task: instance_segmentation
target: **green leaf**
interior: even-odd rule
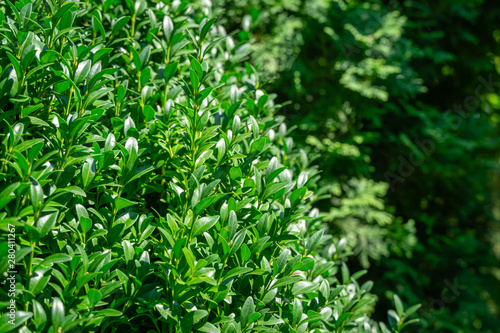
[[[321,238],[323,236],[324,230],[320,230],[315,233],[308,239],[305,247],[306,249],[306,253],[310,253],[315,249]]]
[[[285,182],[276,182],[278,183],[273,183],[266,188],[264,195],[264,199],[266,199],[277,193],[287,186],[289,184]]]
[[[292,294],[296,296],[302,294],[304,294],[314,292],[318,289],[319,285],[316,283],[311,282],[307,281],[300,281],[295,284],[292,288]]]
[[[203,199],[196,205],[194,209],[194,213],[195,215],[199,215],[204,212],[204,210],[210,206],[214,201],[214,200],[218,198],[217,194]]]
[[[19,62],[13,55],[8,52],[6,53],[16,73],[17,77],[18,78],[22,80],[23,76],[23,74],[20,63]]]
[[[32,105],[25,107],[22,111],[22,116],[25,117],[40,109],[45,105],[41,104],[35,104],[37,105]]]
[[[353,313],[342,313],[338,318],[335,324],[335,327],[338,328],[342,327],[342,326],[352,314]]]
[[[290,254],[290,250],[287,249],[283,251],[277,259],[276,261],[277,263],[277,273],[281,273],[285,266],[287,261]]]
[[[83,217],[89,217],[87,210],[80,204],[76,204],[75,207],[77,213],[78,219],[81,219]]]
[[[40,232],[35,228],[27,224],[25,224],[24,227],[28,235],[28,239],[32,242],[35,242],[39,240],[40,236]]]
[[[6,313],[1,316],[3,317],[0,317],[0,332],[10,332],[23,324],[30,318],[32,317],[33,313],[21,311],[17,310],[15,313],[15,317],[13,322],[11,316],[10,318],[10,313]]]
[[[92,308],[102,299],[102,295],[100,291],[95,289],[90,289],[87,294],[89,301],[91,309]]]
[[[267,168],[266,169],[266,174],[267,182],[271,181],[270,180],[269,178],[272,173],[277,169],[277,158],[275,157],[273,157],[268,164]]]
[[[117,34],[123,29],[130,19],[130,16],[126,16],[119,18],[114,25],[112,29],[112,34],[115,35]]]
[[[167,40],[170,41],[174,30],[174,25],[172,19],[167,15],[165,15],[163,22],[163,31],[165,35]]]
[[[0,210],[4,208],[7,204],[15,198],[14,194],[15,190],[19,187],[20,183],[21,182],[16,182],[11,184],[10,184],[5,187],[0,194]]]
[[[206,19],[203,19],[199,27],[199,33],[200,41],[204,41],[209,31],[215,22],[217,18],[213,18],[209,20],[205,18]]]
[[[62,253],[57,253],[49,256],[42,261],[43,265],[50,265],[54,263],[61,263],[69,261],[73,258],[72,257],[66,254]]]
[[[241,249],[241,259],[243,264],[247,262],[250,258],[251,256],[251,252],[247,245],[246,244],[242,244]]]
[[[217,152],[217,164],[220,165],[226,153],[226,144],[224,139],[222,137],[218,142],[216,146]]]
[[[195,310],[190,312],[185,315],[184,316],[181,321],[181,326],[185,327],[189,327],[193,324],[195,324],[207,316],[208,316],[208,312],[204,310]]]
[[[98,33],[96,32],[99,31],[103,40],[107,39],[106,38],[105,31],[103,26],[98,16],[94,13],[92,16],[92,21],[94,33]]]
[[[166,66],[163,70],[163,77],[166,83],[167,82],[175,75],[178,65],[177,61]]]
[[[63,3],[59,9],[58,9],[53,18],[54,25],[56,25],[63,16],[66,13],[71,10],[74,5],[75,7],[75,3],[73,2],[67,2]]]
[[[412,319],[406,322],[402,325],[401,325],[399,329],[401,330],[399,331],[403,331],[403,329],[407,326],[415,323],[419,323],[420,321],[420,319],[416,318],[417,319]]]
[[[37,329],[41,331],[46,324],[47,320],[47,316],[45,311],[43,307],[38,301],[34,300],[32,300],[33,308],[33,320]]]
[[[42,64],[40,65],[35,67],[28,72],[25,77],[25,80],[27,80],[32,76],[36,74],[38,72],[49,66],[53,65],[53,63],[51,62],[49,63]],[[25,113],[28,114],[28,112]]]
[[[240,230],[235,236],[233,240],[233,243],[230,250],[230,254],[229,255],[231,256],[237,252],[235,251],[238,251],[244,240],[248,231],[245,229],[242,230]]]
[[[238,167],[232,167],[230,170],[230,178],[234,180],[237,180],[242,178],[242,172],[240,168]]]
[[[13,152],[16,158],[16,166],[18,166],[21,171],[20,173],[18,170],[18,173],[24,177],[29,174],[29,166],[28,162],[24,156],[19,152],[17,150]]]
[[[97,317],[103,316],[106,317],[117,317],[122,316],[122,312],[119,311],[115,309],[104,309],[102,310],[101,310],[94,315]]]
[[[76,282],[77,288],[78,290],[85,285],[90,281],[100,274],[101,273],[87,273],[89,274],[84,274],[84,275],[78,278],[77,278]]]
[[[126,185],[137,179],[138,179],[144,175],[149,173],[153,171],[155,168],[152,166],[144,166],[136,170],[136,172],[130,179],[125,182],[125,186]]]
[[[29,281],[28,287],[30,292],[35,295],[39,294],[46,286],[49,281],[51,277],[51,272],[52,268],[42,268],[38,270],[35,270],[32,276]]]
[[[86,234],[92,227],[92,220],[89,218],[85,217],[81,217],[80,219],[80,223],[82,230],[83,234]]]
[[[136,126],[134,122],[130,116],[128,116],[124,121],[124,134],[127,135],[128,131],[132,128],[136,128]]]
[[[65,315],[65,311],[63,302],[57,297],[56,296],[53,300],[51,314],[52,325],[57,329],[62,326],[62,324],[64,321]]]
[[[258,139],[260,130],[259,125],[257,122],[257,121],[253,116],[249,116],[249,119],[253,137],[257,141],[261,139],[262,143],[260,142],[255,145],[262,146],[263,147],[265,143],[265,138],[262,138]],[[260,151],[263,149],[257,149],[256,150]],[[252,153],[254,150],[255,149],[251,149]],[[251,143],[254,144],[255,142]]]
[[[258,312],[255,312],[249,317],[247,325],[251,324],[258,320],[261,316],[262,315]]]
[[[303,312],[303,307],[301,302],[299,298],[295,298],[293,302],[292,309],[293,326],[294,325],[296,325],[301,321]]]
[[[145,69],[149,61],[151,53],[151,46],[147,45],[142,51],[140,55],[141,67],[141,69]]]
[[[395,294],[394,295],[394,301],[397,313],[399,317],[402,317],[404,313],[404,309],[403,304],[400,298]]]
[[[255,307],[253,299],[250,295],[246,300],[242,307],[241,312],[241,317],[240,322],[241,320],[242,327],[246,327],[251,315],[255,313]]]
[[[307,191],[308,190],[304,187],[300,187],[302,188],[299,188],[294,191],[293,192],[291,196],[291,203],[292,207],[296,206],[304,197]]]
[[[219,216],[209,216],[211,217],[207,217],[199,218],[193,225],[192,233],[192,237],[196,237],[201,234],[207,231],[215,225],[219,219]]]
[[[303,265],[301,269],[299,270],[303,271],[307,271],[313,268],[315,264],[315,260],[312,258],[308,257],[304,257],[301,261]]]
[[[208,322],[207,321],[199,330],[200,332],[211,333],[220,333],[221,331],[216,327],[212,324]]]
[[[117,197],[114,202],[115,210],[115,212],[121,211],[120,210],[134,205],[138,203],[121,197]]]
[[[264,138],[260,138],[252,142],[251,147],[251,152],[254,153],[261,153],[263,150],[266,144],[266,139]]]
[[[184,256],[188,264],[191,269],[191,273],[195,271],[195,261],[196,259],[194,255],[191,250],[187,247],[183,247],[182,250],[184,254]]]
[[[297,182],[297,187],[300,188],[304,187],[308,180],[308,174],[304,171],[300,173]]]
[[[124,253],[125,262],[128,263],[134,259],[135,252],[133,247],[131,243],[127,240],[122,241],[122,245]]]
[[[130,158],[132,162],[129,162],[133,164],[134,161],[137,156],[139,148],[137,139],[133,137],[129,137],[126,142],[125,144],[125,148],[129,153],[130,154],[129,158]]]
[[[192,89],[191,94],[187,93],[189,94],[187,95],[191,95],[198,90],[200,82],[200,79],[196,73],[193,69],[191,69],[189,70],[190,74],[190,80]]]
[[[104,151],[111,150],[113,149],[116,143],[116,139],[114,135],[114,134],[111,133],[107,136],[104,148]]]
[[[41,186],[34,178],[30,177],[32,183],[30,187],[31,201],[35,212],[39,212],[44,202],[44,196],[43,191]]]
[[[421,304],[417,304],[417,305],[412,306],[407,309],[405,313],[406,315],[406,317],[409,317],[413,314],[419,309],[421,308]]]
[[[346,285],[349,283],[350,279],[350,273],[348,268],[344,261],[343,263],[342,261],[341,274],[342,272],[342,283]]]
[[[223,276],[225,277],[221,280],[224,281],[225,281],[235,276],[236,276],[248,273],[254,270],[252,268],[244,267],[237,267],[232,269]]]
[[[91,61],[89,60],[84,60],[78,64],[77,69],[76,69],[73,81],[77,85],[84,81],[87,77],[90,71],[91,67]]]
[[[96,165],[94,159],[90,157],[88,158],[87,158],[82,167],[82,176],[83,188],[87,188],[92,181],[95,176],[96,170]]]
[[[276,296],[278,289],[276,288],[274,288],[272,289],[266,293],[262,299],[262,302],[265,304],[267,304],[274,300]]]
[[[236,233],[238,226],[236,213],[232,210],[231,210],[229,214],[228,223],[228,237],[231,241]]]
[[[146,123],[147,122],[151,121],[154,117],[155,116],[155,112],[153,108],[149,105],[146,105],[143,112]]]
[[[76,186],[67,186],[69,187],[61,188],[57,189],[54,193],[54,194],[61,193],[66,193],[64,192],[70,193],[84,197],[86,197],[86,194],[80,187]]]
[[[75,82],[69,78],[66,74],[62,73],[63,77],[66,78],[67,82],[69,82],[73,88],[73,90],[76,96],[77,100],[77,109],[82,103],[82,99],[80,90]],[[89,69],[90,71],[90,67],[89,65]]]
[[[188,55],[190,62],[191,66],[194,70],[196,73],[198,78],[200,78],[200,81],[203,77],[203,70],[200,63],[199,63],[197,59],[190,55]]]
[[[133,57],[133,61],[137,71],[142,71],[142,69],[141,58],[139,54],[135,48],[131,48],[131,52]]]
[[[166,305],[160,304],[156,304],[155,308],[156,308],[162,317],[167,320],[175,319],[172,314],[172,312]]]

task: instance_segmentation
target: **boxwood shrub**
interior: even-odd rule
[[[318,171],[304,152],[296,149],[272,96],[266,93],[262,75],[248,60],[249,45],[239,42],[212,18],[210,2],[117,1],[84,1],[24,0],[12,3],[7,0],[0,5],[0,121],[1,125],[0,186],[0,224],[2,231],[0,267],[2,277],[0,331],[39,332],[398,332],[411,321],[406,320],[418,307],[405,308],[396,296],[396,311],[390,309],[388,326],[368,319],[376,298],[370,292],[373,282],[358,283],[365,270],[350,274],[346,261],[345,242],[334,244],[313,205],[322,195],[317,187]],[[11,317],[11,304],[15,304],[15,316]]]

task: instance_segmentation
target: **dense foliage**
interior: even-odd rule
[[[405,300],[424,303],[420,315],[424,318],[424,332],[498,332],[500,307],[498,259],[499,251],[493,253],[493,244],[498,244],[498,216],[493,215],[495,204],[495,174],[498,170],[499,76],[498,24],[500,9],[497,2],[485,0],[473,1],[342,1],[302,0],[290,1],[254,0],[250,1],[226,1],[229,7],[228,24],[246,27],[252,34],[239,34],[256,42],[252,55],[257,63],[278,78],[270,88],[282,101],[291,100],[292,104],[283,111],[291,123],[299,127],[294,136],[297,145],[321,154],[320,166],[324,171],[321,184],[334,196],[316,204],[339,235],[344,235],[364,266],[373,263],[368,276],[378,282],[376,292],[382,299],[390,299],[393,291],[401,294]]]
[[[376,297],[370,293],[373,282],[357,282],[367,271],[361,270],[351,274],[345,260],[349,253],[346,240],[334,239],[312,206],[324,196],[318,186],[318,169],[305,149],[297,149],[272,94],[266,92],[261,73],[249,62],[248,36],[242,36],[240,42],[213,17],[215,10],[207,3],[108,0],[87,2],[27,0],[1,3],[0,94],[1,145],[0,162],[0,225],[2,232],[0,271],[13,279],[2,280],[0,331],[41,332],[362,332],[399,332],[414,320],[407,320],[420,306],[405,309],[399,297],[394,297],[396,310],[389,310],[388,325],[370,320]],[[17,311],[14,319],[10,316],[12,301]]]

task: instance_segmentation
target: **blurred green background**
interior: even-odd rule
[[[408,332],[500,332],[500,266],[499,187],[500,53],[500,2],[494,0],[432,1],[213,0],[216,15],[228,31],[239,31],[237,39],[253,41],[252,61],[267,72],[271,87],[267,92],[276,93],[290,125],[295,125],[294,144],[315,157],[323,172],[320,192],[329,196],[317,206],[330,224],[332,233],[339,239],[345,237],[358,260],[358,268],[370,268],[365,279],[374,280],[379,300],[374,317],[383,321],[393,293],[398,293],[407,304],[423,303],[419,314],[423,323],[409,328]]]

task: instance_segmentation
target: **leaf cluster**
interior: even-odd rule
[[[2,252],[15,247],[17,268],[15,298],[18,312],[13,326],[7,313],[0,319],[1,330],[18,329],[22,332],[228,332],[342,332],[369,329],[398,332],[405,324],[401,305],[389,328],[368,319],[375,297],[370,294],[373,282],[357,282],[366,271],[350,274],[346,262],[345,241],[335,244],[312,205],[319,197],[314,193],[319,173],[304,151],[296,150],[273,96],[264,91],[259,70],[247,62],[249,46],[246,42],[235,44],[215,18],[207,17],[205,8],[186,2],[165,3],[161,1],[96,1],[84,3],[22,0],[13,4],[7,0],[0,17],[2,43],[0,49],[0,119],[2,123],[0,165],[0,228],[16,232],[16,245],[2,240]],[[9,271],[8,257],[1,257],[0,271]]]

